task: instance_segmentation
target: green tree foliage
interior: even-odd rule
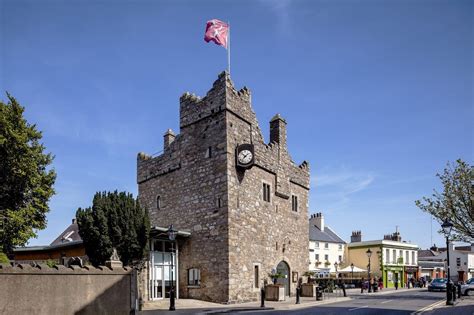
[[[31,238],[37,236],[36,231],[46,227],[46,215],[49,211],[48,201],[54,193],[53,185],[56,178],[55,170],[48,168],[52,162],[53,156],[45,152],[45,147],[40,142],[43,134],[36,129],[36,125],[29,124],[23,116],[24,109],[12,96],[7,93],[8,103],[0,102],[0,250],[10,255],[15,246],[23,246]]]
[[[448,163],[442,174],[436,174],[441,181],[443,188],[441,193],[435,190],[431,197],[423,197],[423,199],[415,201],[416,204],[420,209],[433,215],[440,224],[448,218],[453,224],[452,234],[452,239],[461,241],[474,242],[474,190],[472,184],[474,181],[472,167],[467,163],[458,158],[455,164]]]
[[[132,194],[114,191],[116,192],[99,192],[94,195],[92,207],[84,209],[78,208],[76,215],[79,228],[79,233],[84,242],[86,253],[93,265],[103,265],[113,253],[113,248],[116,248],[122,262],[126,265],[130,265],[139,264],[146,255],[148,248],[147,246],[150,227],[149,217],[147,211],[139,205],[138,201],[134,199]]]

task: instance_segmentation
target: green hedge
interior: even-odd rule
[[[0,252],[0,263],[10,263],[10,262],[7,256],[2,252]]]

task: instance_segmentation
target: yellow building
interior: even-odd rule
[[[399,287],[405,286],[408,280],[413,277],[417,278],[417,272],[418,268],[417,263],[417,254],[418,246],[407,242],[402,242],[399,232],[396,232],[391,235],[385,235],[383,240],[362,241],[362,236],[360,231],[353,231],[351,238],[351,243],[347,245],[347,263],[363,269],[369,269],[369,253],[370,255],[370,277],[383,278],[384,287],[394,287],[397,282]]]

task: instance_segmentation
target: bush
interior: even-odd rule
[[[6,264],[10,263],[10,261],[7,256],[7,255],[2,252],[0,252],[0,263],[8,263]]]
[[[48,267],[52,268],[57,266],[57,262],[53,260],[49,259],[46,261],[46,263],[48,266]]]

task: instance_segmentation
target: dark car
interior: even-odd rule
[[[435,279],[433,279],[431,283],[428,286],[428,291],[446,291],[447,278],[437,278]]]

